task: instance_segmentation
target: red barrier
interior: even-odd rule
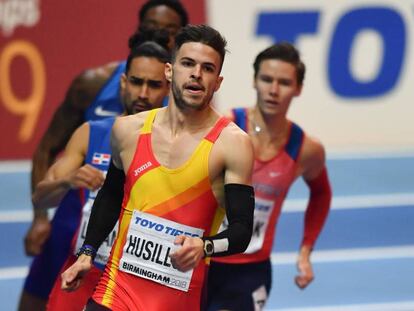
[[[143,1],[124,0],[120,2],[115,0],[62,1],[42,0],[0,0],[0,159],[24,159],[30,158],[41,136],[45,130],[56,108],[64,98],[65,93],[73,78],[85,69],[101,65],[116,60],[124,59],[127,54],[127,39],[134,30],[137,22],[137,12]],[[202,23],[205,19],[204,1],[187,1],[182,1],[188,10],[191,23]]]

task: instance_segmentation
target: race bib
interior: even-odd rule
[[[118,221],[115,226],[102,244],[97,251],[95,259],[95,263],[100,265],[105,266],[109,258],[110,253],[116,237],[118,229]],[[86,235],[87,228],[94,200],[89,198],[87,202],[83,207],[82,212],[81,224],[76,243],[75,252],[74,254],[76,255],[82,245],[83,245]]]
[[[262,249],[266,231],[274,205],[274,201],[270,200],[261,199],[256,197],[255,202],[254,219],[252,236],[249,244],[247,248],[244,253],[251,254],[256,252]],[[228,226],[228,221],[226,217],[225,218],[218,232],[224,231]]]
[[[161,284],[176,289],[187,292],[192,278],[193,270],[185,272],[181,272],[171,266],[169,254],[181,247],[174,244],[175,237],[179,235],[186,235],[194,237],[201,237],[204,230],[187,226],[146,213],[144,213],[134,210],[129,227],[122,255],[119,266],[120,270]]]

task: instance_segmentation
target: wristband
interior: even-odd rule
[[[92,246],[88,245],[83,245],[79,250],[76,255],[78,257],[83,254],[84,255],[89,256],[94,260],[96,255],[96,251]]]

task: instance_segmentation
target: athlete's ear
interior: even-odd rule
[[[125,74],[124,72],[121,76],[121,79],[119,81],[119,85],[121,86],[121,90],[120,90],[122,98],[124,96],[126,88],[127,82],[128,84],[128,79],[126,75]]]
[[[122,73],[120,81],[120,86],[122,91],[125,90],[127,82],[127,75],[126,77],[125,73]]]
[[[253,82],[253,88],[257,90],[257,79],[258,78],[254,77]]]
[[[172,64],[170,63],[166,63],[165,66],[165,75],[168,82],[172,82]]]
[[[301,94],[303,86],[303,84],[300,85],[299,84],[295,93],[295,96],[299,96]]]
[[[215,92],[218,91],[224,78],[222,77],[224,76],[219,76],[216,81],[216,85],[214,90]]]

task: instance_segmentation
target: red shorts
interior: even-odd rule
[[[84,276],[81,284],[79,288],[72,292],[68,292],[61,289],[61,282],[62,280],[60,274],[55,282],[52,290],[50,294],[47,306],[47,311],[81,311],[84,307],[89,299],[92,295],[97,284],[103,272],[103,271],[94,266],[93,266],[91,270]],[[66,261],[61,271],[64,272],[68,268],[75,262],[77,258],[75,256],[71,255]]]

